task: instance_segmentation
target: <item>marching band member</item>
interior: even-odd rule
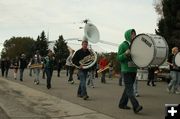
[[[20,81],[23,81],[23,77],[24,69],[26,68],[27,64],[25,57],[25,54],[21,54],[20,61],[19,59],[20,64],[19,62],[20,66],[19,65],[20,70]]]
[[[80,67],[79,72],[80,83],[79,86],[77,94],[78,97],[81,97],[85,100],[87,100],[89,97],[87,93],[86,86],[86,79],[88,71],[88,69],[83,69],[83,67],[84,66],[80,65],[79,61],[83,59],[85,57],[91,54],[90,53],[90,52],[87,47],[88,45],[88,41],[86,37],[84,37],[82,43],[82,48],[75,52],[74,57],[72,59],[73,64],[74,64],[79,67]]]
[[[44,68],[47,78],[47,89],[50,89],[51,87],[51,80],[53,72],[54,60],[53,54],[51,50],[50,51],[49,49],[48,54],[44,59],[43,65],[44,63]]]
[[[174,47],[173,49],[172,47],[172,54],[170,54],[167,61],[170,67],[170,74],[171,80],[169,84],[168,85],[168,89],[167,87],[168,92],[176,93],[179,94],[180,92],[178,91],[179,81],[177,80],[180,80],[180,67],[176,66],[175,64],[175,60],[174,59],[175,55],[179,52],[178,47]]]
[[[130,57],[130,52],[129,48],[132,41],[135,38],[136,34],[135,30],[133,29],[131,29],[125,32],[125,37],[126,41],[125,41],[121,44],[120,45],[118,51],[117,57],[118,59],[121,63],[121,73],[122,73],[125,85],[125,88],[122,96],[119,103],[119,108],[122,109],[130,109],[130,107],[128,105],[127,107],[128,101],[129,98],[131,102],[133,107],[134,112],[137,113],[142,110],[142,106],[139,105],[139,103],[135,97],[133,89],[133,85],[135,81],[136,78],[137,68],[135,65],[134,67],[132,61]]]
[[[108,62],[105,56],[103,55],[99,62],[99,66],[101,70],[102,69],[103,70],[108,64]],[[104,71],[100,72],[102,73],[101,80],[102,83],[106,83],[105,77],[106,71],[105,69]]]
[[[69,75],[68,83],[69,82],[71,82],[69,83],[74,84],[73,77],[74,70],[75,68],[72,63],[72,55],[74,54],[74,50],[72,50],[72,51],[66,60],[66,65],[68,68],[69,73],[68,71]]]
[[[14,71],[13,69],[14,73],[14,79],[16,80],[17,79],[17,75],[19,64],[19,60],[17,56],[13,61],[13,65]]]
[[[33,68],[32,66],[35,76],[34,84],[39,85],[39,79],[40,69],[42,68],[41,65],[41,57],[38,50],[37,49],[36,53],[32,59],[31,64],[32,65],[39,65],[39,67],[37,66]]]

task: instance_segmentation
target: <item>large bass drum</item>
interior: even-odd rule
[[[178,52],[175,56],[174,61],[176,66],[180,67],[180,52]]]
[[[131,44],[130,48],[132,61],[139,67],[144,68],[144,67],[153,66],[158,66],[164,63],[168,56],[168,47],[167,43],[164,38],[158,35],[150,34],[140,34],[138,35],[137,35]]]

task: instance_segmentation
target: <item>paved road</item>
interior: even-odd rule
[[[61,76],[62,77],[57,77],[56,75],[58,74],[54,70],[52,84],[52,89],[48,90],[46,88],[46,80],[42,79],[40,81],[40,85],[34,85],[33,82],[34,79],[28,75],[29,71],[27,70],[26,69],[24,76],[25,77],[23,83],[18,80],[14,80],[12,71],[9,72],[9,75],[8,80],[19,83],[34,89],[56,97],[62,99],[66,100],[90,109],[118,119],[124,118],[125,119],[153,119],[164,118],[165,113],[164,115],[165,110],[164,105],[167,103],[180,103],[180,95],[173,94],[169,94],[166,92],[166,88],[167,84],[164,82],[157,82],[157,86],[156,87],[152,87],[146,86],[146,82],[144,81],[139,81],[139,91],[140,97],[137,98],[144,108],[142,112],[138,114],[134,114],[132,110],[122,110],[118,108],[119,99],[122,94],[124,87],[119,86],[118,84],[118,80],[119,79],[115,78],[111,80],[107,78],[107,84],[101,84],[99,79],[95,79],[95,88],[88,87],[87,91],[90,98],[89,100],[85,101],[80,98],[76,97],[79,80],[76,80],[76,75],[74,76],[75,82],[75,84],[68,84],[67,79],[65,75],[65,71],[62,71]],[[128,105],[131,106],[130,102]]]

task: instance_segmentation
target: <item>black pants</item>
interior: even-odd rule
[[[6,68],[5,71],[5,75],[7,78],[8,74],[9,68]]]
[[[2,76],[3,78],[4,76],[5,68],[1,68]]]
[[[60,77],[60,74],[61,68],[58,68],[57,71],[57,76]]]
[[[105,77],[106,73],[106,71],[103,71],[102,74],[101,81],[102,83],[106,83]]]
[[[51,80],[53,72],[53,69],[49,68],[45,68],[45,72],[47,77],[47,88],[51,88]]]
[[[119,106],[127,106],[128,100],[129,98],[131,102],[134,110],[139,106],[139,104],[134,95],[134,91],[133,86],[136,76],[136,73],[132,73],[128,72],[130,73],[122,73],[124,80],[125,88],[122,96],[119,102]]]
[[[69,66],[69,80],[67,81],[73,81],[73,75],[75,67],[73,66]]]
[[[147,85],[150,85],[151,82],[152,85],[156,85],[154,84],[155,76],[154,74],[150,74],[152,75],[148,75],[148,78]]]

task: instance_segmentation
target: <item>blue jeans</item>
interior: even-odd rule
[[[20,71],[20,80],[23,80],[23,76],[24,68],[21,68]]]
[[[80,70],[79,73],[80,82],[78,90],[77,94],[78,92],[78,95],[83,96],[87,96],[86,85],[86,83],[87,71]]]
[[[40,69],[36,68],[34,70],[35,77],[35,81],[39,81],[39,79]]]
[[[103,71],[102,74],[101,81],[102,83],[106,83],[105,77],[106,73],[106,71]]]
[[[134,110],[139,106],[139,104],[134,95],[134,92],[133,85],[135,81],[136,75],[136,73],[133,73],[129,72],[127,73],[122,73],[124,80],[125,88],[122,96],[119,102],[119,107],[123,106],[127,106],[128,100],[129,98],[131,102]]]
[[[171,79],[170,83],[168,85],[169,90],[173,92],[173,93],[177,91],[178,89],[180,77],[180,72],[175,71],[171,71],[170,73]]]
[[[93,82],[94,78],[94,70],[90,70],[88,73],[87,79],[88,81],[87,80],[87,85],[90,85],[91,83],[91,86],[94,86],[94,80]]]
[[[69,66],[69,80],[67,81],[73,81],[73,75],[75,67],[73,66]]]
[[[51,81],[53,70],[54,69],[49,68],[45,68],[45,72],[47,77],[47,87],[50,88],[51,88]]]

